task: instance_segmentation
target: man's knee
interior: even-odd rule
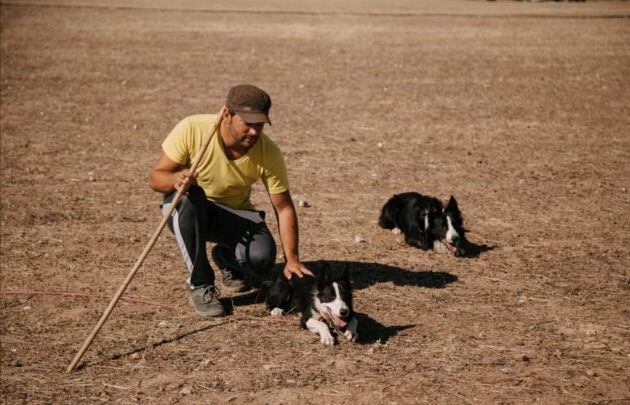
[[[254,272],[266,272],[275,264],[276,254],[276,247],[275,243],[271,237],[270,237],[252,242],[247,252],[247,264]]]

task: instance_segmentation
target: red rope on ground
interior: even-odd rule
[[[21,295],[38,295],[61,296],[90,299],[88,298],[110,299],[111,297],[104,295],[99,295],[84,293],[75,293],[55,291],[0,291],[0,296]],[[175,310],[179,312],[189,312],[189,311],[177,306],[137,298],[125,297],[118,300],[122,302],[152,305]]]

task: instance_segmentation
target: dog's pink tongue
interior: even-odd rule
[[[344,327],[347,325],[347,321],[341,318],[333,316],[333,321],[335,325],[335,326],[340,327]]]

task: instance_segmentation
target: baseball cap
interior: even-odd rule
[[[246,123],[266,123],[271,124],[268,114],[271,107],[271,101],[270,97],[266,92],[255,86],[247,84],[243,84],[232,87],[228,92],[226,104],[227,108],[232,112],[237,113]]]

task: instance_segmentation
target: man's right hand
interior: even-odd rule
[[[184,186],[186,191],[191,185],[196,184],[196,179],[199,173],[195,172],[192,172],[188,169],[184,169],[175,173],[176,177],[174,187],[178,192]]]

